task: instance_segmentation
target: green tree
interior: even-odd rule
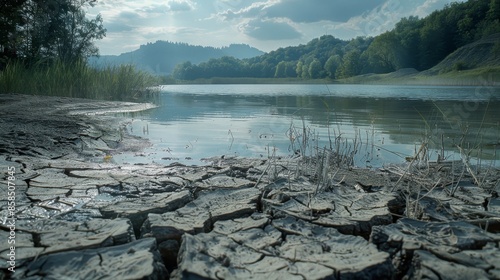
[[[489,21],[496,21],[500,20],[500,0],[491,0],[489,5],[489,9],[486,15],[486,19]]]
[[[86,19],[84,9],[95,4],[96,0],[54,0],[50,1],[30,0],[15,0],[13,1],[2,1],[1,5],[2,10],[1,15],[2,23],[0,35],[0,45],[16,50],[16,55],[28,64],[32,64],[45,59],[51,60],[56,58],[69,61],[75,61],[99,53],[93,42],[104,37],[106,31],[102,25],[102,19],[100,15],[93,19]],[[4,12],[9,12],[8,16],[4,16]]]
[[[286,62],[284,61],[282,61],[277,64],[276,69],[274,76],[276,78],[281,78],[286,77]]]
[[[489,9],[486,15],[486,18],[487,22],[483,24],[484,26],[483,28],[482,26],[483,32],[482,36],[486,36],[497,33],[500,33],[500,0],[491,0],[490,4],[489,5]]]
[[[320,78],[322,73],[322,66],[319,60],[318,59],[314,59],[309,65],[308,71],[309,75],[310,78],[315,79]]]
[[[416,16],[411,16],[407,18],[402,18],[396,25],[394,30],[399,41],[401,45],[403,54],[402,55],[401,67],[406,68],[413,68],[421,70],[419,64],[419,54],[420,34],[420,30],[422,26],[423,21]]]
[[[447,50],[447,45],[450,39],[449,38],[451,31],[444,28],[445,24],[443,21],[443,16],[436,12],[434,12],[426,20],[424,25],[420,31],[420,41],[419,50],[420,64],[421,69],[428,69],[435,65],[445,57],[449,53]]]
[[[13,59],[17,56],[16,51],[16,43],[17,39],[15,35],[18,26],[22,26],[24,23],[23,19],[21,15],[22,6],[26,0],[14,0],[8,1],[2,0],[0,3],[0,71],[9,59]]]
[[[336,78],[335,74],[338,68],[342,62],[341,57],[338,55],[333,55],[329,57],[325,64],[324,68],[329,78],[334,79]]]
[[[97,15],[95,19],[87,19],[83,8],[83,4],[72,6],[70,4],[68,11],[61,16],[61,20],[63,25],[57,34],[56,38],[56,49],[55,51],[58,57],[67,61],[75,61],[82,58],[94,55],[98,55],[99,52],[97,47],[92,43],[96,40],[102,39],[106,35],[106,30],[102,24],[103,20],[101,15]]]
[[[309,65],[305,64],[302,65],[301,78],[306,79],[312,78],[311,77],[309,73]]]
[[[394,71],[398,69],[403,65],[402,61],[403,53],[401,45],[399,40],[396,35],[394,31],[390,31],[382,34],[376,37],[365,52],[364,54],[367,58],[370,68],[371,72],[381,73],[385,73]]]
[[[460,19],[457,23],[458,31],[461,36],[461,42],[465,44],[473,40],[474,36],[473,31],[474,33],[474,23],[472,18],[468,15],[466,15],[466,16]]]
[[[296,71],[297,77],[302,77],[302,73],[303,65],[302,61],[299,61],[296,66]]]
[[[285,67],[285,76],[288,77],[297,77],[296,71],[296,62],[292,61],[288,62],[286,62]]]
[[[342,62],[336,73],[337,78],[346,78],[354,76],[360,74],[361,70],[361,65],[360,60],[361,54],[359,50],[355,49],[350,51],[343,57]]]
[[[184,80],[190,80],[194,79],[199,78],[197,71],[199,69],[198,66],[194,65],[189,61],[188,61],[176,65],[172,73],[172,76],[177,79]]]

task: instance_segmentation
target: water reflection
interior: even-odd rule
[[[310,149],[330,145],[331,138],[342,137],[348,143],[354,139],[362,143],[355,163],[360,166],[379,166],[385,163],[403,161],[406,156],[411,156],[423,141],[428,142],[431,148],[435,149],[433,156],[445,149],[447,158],[458,157],[456,145],[472,150],[482,158],[500,160],[495,150],[500,143],[500,113],[498,109],[500,92],[499,88],[449,87],[438,87],[323,85],[196,85],[192,86],[166,86],[161,97],[161,107],[147,112],[133,122],[130,128],[135,135],[143,135],[147,125],[150,140],[155,144],[142,159],[125,159],[129,161],[167,161],[172,159],[197,163],[201,158],[226,154],[255,157],[268,156],[274,152],[285,155],[295,152],[291,131],[306,129],[310,134]]]

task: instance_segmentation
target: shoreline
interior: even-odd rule
[[[181,80],[164,85],[186,85],[209,84],[348,84],[379,85],[397,85],[420,86],[483,86],[500,87],[500,68],[481,68],[457,71],[451,71],[444,73],[434,73],[433,70],[418,71],[414,69],[401,69],[395,72],[380,74],[369,73],[348,78],[331,80],[327,78],[319,79],[285,78],[259,78],[241,77],[237,78],[225,77],[217,77],[193,80]]]
[[[80,278],[182,279],[191,277],[220,278],[273,278],[304,277],[308,279],[321,279],[327,277],[365,278],[438,277],[471,278],[499,278],[500,272],[500,226],[499,171],[493,169],[480,188],[467,172],[458,177],[465,167],[437,163],[427,167],[419,164],[373,170],[342,167],[320,159],[263,158],[212,158],[203,166],[144,164],[113,164],[108,159],[116,153],[141,151],[148,145],[147,140],[128,135],[124,127],[126,119],[109,115],[120,111],[149,109],[152,105],[67,98],[2,94],[0,98],[0,160],[3,172],[2,192],[9,192],[10,181],[15,183],[14,195],[2,196],[0,234],[3,240],[14,240],[16,244],[0,243],[1,258],[0,278],[23,279],[27,277]],[[15,218],[15,230],[11,230],[8,218]],[[15,208],[10,208],[9,201],[14,201]]]

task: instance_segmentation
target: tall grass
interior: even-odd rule
[[[95,69],[89,66],[83,61],[72,63],[65,63],[57,61],[49,64],[41,63],[28,67],[19,62],[15,62],[8,64],[4,70],[0,72],[0,93],[15,93],[85,98],[107,100],[134,100],[141,99],[143,95],[152,93],[150,88],[158,84],[158,78],[147,73],[135,70],[133,66],[128,65],[118,66],[110,66],[100,69]]]

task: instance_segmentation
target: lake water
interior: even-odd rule
[[[414,155],[424,141],[431,147],[428,154],[432,160],[443,153],[446,159],[457,160],[461,158],[457,145],[461,146],[463,151],[496,165],[500,160],[500,155],[496,150],[500,143],[500,88],[482,87],[386,86],[362,85],[290,85],[170,85],[161,87],[160,107],[133,116],[133,121],[128,128],[132,134],[150,139],[153,146],[140,155],[116,155],[115,160],[119,162],[140,163],[154,162],[168,164],[175,161],[187,164],[200,164],[202,158],[217,156],[267,157],[273,155],[292,155],[296,153],[311,154],[324,147],[331,147],[345,153],[353,153],[356,165],[362,167],[377,167],[389,163],[402,163],[407,158]]]

